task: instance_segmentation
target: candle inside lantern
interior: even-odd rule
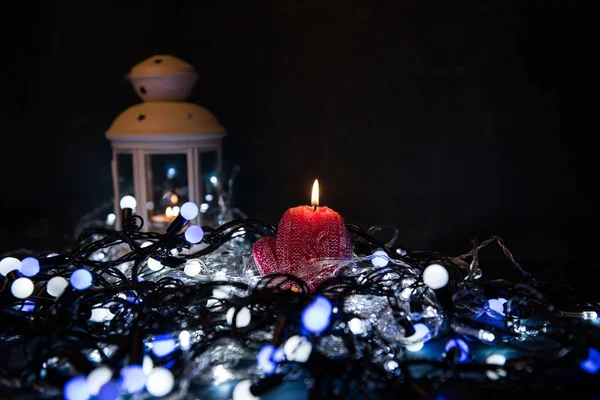
[[[305,280],[312,288],[336,272],[338,266],[334,260],[347,259],[351,257],[351,245],[349,233],[340,214],[328,207],[319,205],[319,183],[316,179],[312,187],[311,206],[298,206],[287,210],[280,221],[276,238],[263,238],[254,245],[253,252],[258,269],[263,274],[276,272],[293,274]],[[318,261],[330,260],[324,264]]]
[[[168,206],[165,210],[165,212],[166,213],[157,215],[151,216],[151,220],[154,222],[171,222],[176,218],[179,213],[179,207],[175,206],[175,207]]]

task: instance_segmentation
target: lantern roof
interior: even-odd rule
[[[198,77],[194,68],[192,65],[176,57],[169,55],[156,55],[146,59],[134,66],[128,74],[127,77],[139,97],[144,101],[183,101],[190,97],[195,87]]]
[[[178,58],[171,55],[154,55],[140,62],[133,67],[128,75],[131,78],[155,76],[195,75],[196,75],[195,68],[190,64]]]
[[[117,116],[106,133],[106,137],[114,144],[118,141],[121,148],[125,142],[133,145],[137,142],[161,142],[163,147],[169,142],[194,142],[196,146],[204,142],[219,141],[226,135],[226,130],[212,113],[206,109],[196,104],[182,101],[191,95],[197,80],[197,75],[193,66],[178,58],[170,55],[155,55],[135,65],[128,74],[128,78],[143,102],[130,107]]]
[[[210,111],[194,103],[168,101],[164,102],[153,101],[136,104],[123,111],[114,121],[106,133],[106,137],[112,141],[126,140],[131,141],[187,141],[210,140],[224,137],[226,133],[225,129]]]

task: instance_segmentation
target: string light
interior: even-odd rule
[[[7,258],[3,258],[0,262],[0,274],[3,276],[7,276],[10,272],[19,270],[21,266],[21,261],[16,258],[12,257],[5,257]]]
[[[106,222],[105,220],[106,225],[112,226],[115,224],[116,220],[116,215],[113,213],[109,213],[108,215],[107,213]]]
[[[508,301],[505,299],[500,298],[498,299],[489,299],[487,303],[488,311],[487,309],[487,314],[495,318],[500,317],[504,317],[504,304]]]
[[[187,276],[192,277],[199,275],[202,270],[202,264],[200,260],[194,259],[192,260],[188,260],[185,265],[184,270],[184,272]]]
[[[590,374],[596,374],[600,369],[600,353],[597,349],[593,348],[588,348],[588,357],[580,363],[581,368],[586,372]]]
[[[202,228],[200,226],[194,225],[195,226],[190,226],[185,232],[185,237],[187,241],[194,244],[198,243],[202,240],[204,236],[204,232]]]
[[[445,286],[449,280],[449,276],[448,272],[442,265],[436,264],[432,264],[427,267],[423,272],[423,282],[430,288],[434,290],[440,289]]]
[[[24,276],[28,277],[32,277],[36,275],[40,270],[40,266],[39,261],[35,258],[31,257],[27,257],[22,260],[21,261],[21,266],[20,271]]]
[[[587,320],[599,318],[597,312],[593,311],[570,312],[563,311],[559,313],[564,317],[581,318]]]
[[[190,340],[191,338],[190,332],[185,330],[180,332],[178,337],[180,346],[183,350],[187,350],[190,348],[191,344]]]
[[[77,376],[72,378],[66,383],[64,387],[63,394],[66,400],[87,400],[90,396],[90,390],[86,378],[83,376]]]
[[[175,381],[172,373],[168,369],[161,367],[155,367],[152,371],[147,378],[146,385],[146,389],[152,396],[157,397],[161,397],[165,396],[170,393],[173,389]]]
[[[457,334],[469,336],[480,339],[481,341],[488,342],[493,342],[495,339],[495,335],[491,332],[484,329],[478,329],[460,325],[453,322],[452,328]]]
[[[98,394],[97,399],[100,400],[118,400],[120,393],[120,389],[121,387],[118,381],[112,380],[102,386]]]
[[[152,343],[152,353],[156,356],[160,358],[164,357],[172,353],[176,349],[177,345],[175,339],[168,335],[161,335],[156,337]]]
[[[469,347],[465,341],[461,339],[451,339],[446,343],[445,348],[445,352],[447,353],[454,348],[458,348],[459,352],[458,362],[466,362],[468,359],[469,351]]]
[[[312,352],[312,345],[307,339],[303,337],[298,335],[294,335],[289,338],[286,342],[283,349],[284,355],[287,360],[296,362],[303,363],[307,362]]]
[[[174,234],[178,232],[191,220],[197,217],[198,213],[198,208],[196,204],[192,202],[185,202],[181,207],[176,217],[167,228],[167,233]]]
[[[81,268],[73,272],[70,278],[70,283],[75,289],[80,290],[84,290],[90,287],[92,283],[93,279],[92,274],[86,268]]]
[[[302,313],[302,323],[305,329],[310,332],[315,334],[319,334],[326,330],[330,323],[332,308],[330,301],[326,298],[322,296],[317,296],[313,302],[306,307]]]
[[[250,380],[242,380],[235,385],[232,395],[233,400],[259,400],[260,398],[253,395],[250,390],[252,384]]]
[[[272,374],[275,370],[277,366],[277,362],[281,362],[283,359],[283,353],[280,349],[276,349],[275,346],[269,344],[262,347],[259,351],[257,355],[257,362],[259,367],[264,373],[268,374]]]
[[[65,289],[69,286],[69,282],[64,278],[60,276],[55,276],[49,280],[46,289],[47,293],[54,297],[58,297],[62,295]]]
[[[27,337],[30,328],[43,338],[57,337],[44,348],[32,342],[36,358],[32,365],[44,366],[8,377],[14,382],[44,375],[48,364],[58,365],[77,377],[65,388],[74,392],[69,396],[110,400],[127,395],[165,397],[184,379],[188,378],[180,367],[187,364],[199,380],[219,384],[253,375],[255,384],[249,381],[238,388],[234,397],[257,396],[300,366],[319,377],[330,359],[346,365],[342,379],[365,379],[364,385],[401,384],[412,380],[411,363],[416,362],[442,374],[446,368],[453,373],[443,378],[460,380],[462,376],[478,377],[470,383],[488,385],[514,371],[503,368],[505,356],[494,352],[488,359],[481,355],[516,340],[526,342],[531,336],[542,338],[555,321],[561,329],[553,331],[553,346],[564,338],[564,349],[553,354],[553,371],[567,371],[554,367],[564,356],[564,365],[574,362],[564,354],[585,354],[576,361],[585,373],[596,374],[600,367],[598,352],[579,332],[583,329],[596,329],[596,323],[584,323],[580,320],[597,320],[594,303],[573,300],[568,296],[556,296],[549,284],[530,281],[525,273],[524,284],[498,280],[487,281],[464,260],[475,256],[481,245],[462,258],[447,258],[435,252],[399,252],[393,247],[385,247],[356,227],[349,225],[357,257],[342,261],[349,267],[339,276],[326,279],[313,291],[303,279],[281,274],[257,276],[248,253],[248,237],[274,236],[277,228],[254,220],[235,220],[216,227],[203,227],[203,246],[197,251],[184,232],[178,234],[145,232],[137,222],[121,232],[101,230],[83,238],[69,254],[36,253],[22,261],[3,261],[11,278],[0,278],[3,288],[13,290],[18,279],[28,279],[37,291],[30,301],[8,295],[1,310],[16,337]],[[520,375],[535,381],[544,364],[535,364],[501,383],[508,386],[520,381]],[[551,300],[573,309],[586,303],[586,311],[556,311]],[[244,367],[254,356],[262,375]],[[79,286],[75,277],[81,273],[92,286]],[[157,272],[145,267],[152,259],[161,265]],[[440,292],[447,290],[449,302],[441,301]],[[74,323],[58,327],[54,321],[70,321]],[[43,390],[53,390],[54,383],[47,381]],[[47,296],[59,297],[68,288],[68,294],[55,301]],[[423,350],[417,358],[406,352]],[[324,389],[317,379],[314,390]],[[73,354],[84,355],[82,364]],[[374,265],[385,257],[386,265]],[[245,362],[228,363],[229,358]],[[224,362],[213,365],[215,357]],[[69,343],[66,348],[53,343]],[[113,371],[121,378],[113,380]],[[365,381],[377,375],[374,382]]]
[[[376,251],[372,253],[373,258],[371,260],[372,264],[377,267],[384,267],[388,265],[389,261],[389,257],[388,257],[386,252],[381,250]]]
[[[130,394],[136,393],[142,391],[146,384],[146,376],[143,370],[141,365],[137,365],[133,364],[127,366],[122,369],[120,374],[121,378],[121,384],[124,389]]]
[[[130,195],[125,195],[127,196],[122,197],[119,204],[121,209],[127,209],[127,208],[132,210],[135,211],[137,205],[137,201],[134,197]]]
[[[99,392],[102,387],[111,380],[113,373],[109,367],[105,366],[101,366],[93,370],[87,377],[87,383],[90,395],[94,396],[98,395]]]
[[[428,335],[430,334],[430,329],[425,324],[421,323],[417,323],[413,325],[414,333],[405,339],[412,343],[409,343],[404,346],[408,351],[415,352],[420,351],[423,347]]]
[[[34,289],[34,285],[30,278],[22,277],[17,279],[12,283],[11,288],[11,292],[16,298],[23,299],[27,298],[32,295]]]
[[[249,325],[251,320],[251,315],[250,311],[247,307],[243,307],[238,310],[237,315],[235,320],[236,322],[235,324],[237,328],[243,328]],[[228,325],[233,325],[233,320],[236,309],[233,307],[228,310],[226,314],[226,318]]]

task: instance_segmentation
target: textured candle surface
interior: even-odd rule
[[[327,207],[317,207],[316,211],[313,206],[300,206],[287,210],[280,222],[276,238],[263,238],[254,245],[253,252],[255,260],[259,270],[262,274],[277,272],[293,274],[305,280],[313,287],[333,274],[338,265],[333,264],[324,268],[315,268],[314,261],[330,258],[335,259],[348,259],[351,255],[351,245],[349,233],[341,215]]]

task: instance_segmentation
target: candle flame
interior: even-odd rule
[[[311,203],[311,205],[316,207],[317,206],[319,205],[319,186],[318,179],[315,179],[312,190]]]
[[[165,212],[165,216],[168,218],[174,217],[175,216],[172,208],[170,206],[166,208]]]

